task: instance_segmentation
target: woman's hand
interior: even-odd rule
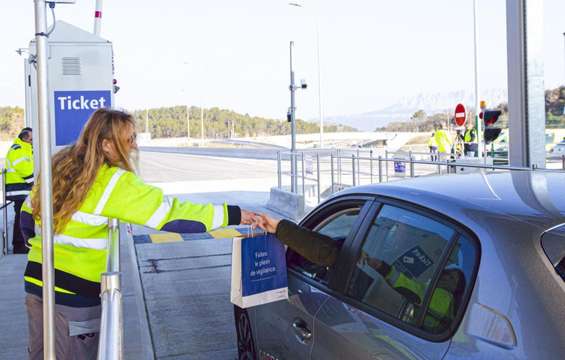
[[[247,210],[241,209],[241,224],[246,225],[253,225],[253,227],[256,225],[258,216],[256,213]]]
[[[270,233],[276,233],[276,230],[280,220],[272,218],[266,214],[261,214],[256,218],[257,222],[257,225],[264,230]]]

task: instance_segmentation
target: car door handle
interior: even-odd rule
[[[312,339],[312,332],[308,329],[307,325],[304,320],[300,319],[296,319],[293,323],[292,326],[294,331],[297,336],[302,342],[306,342]]]

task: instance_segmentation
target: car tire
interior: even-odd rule
[[[250,319],[247,310],[234,306],[234,313],[237,336],[238,360],[257,360],[257,357],[255,347]]]

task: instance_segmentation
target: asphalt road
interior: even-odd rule
[[[140,173],[142,178],[148,182],[198,181],[214,180],[245,179],[262,178],[276,176],[277,166],[276,161],[268,160],[249,159],[229,157],[222,158],[210,156],[195,156],[187,153],[175,152],[157,152],[143,149],[140,153]],[[252,150],[257,153],[261,153],[263,151]],[[215,154],[220,157],[221,152]]]

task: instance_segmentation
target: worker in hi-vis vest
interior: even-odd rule
[[[437,142],[435,138],[435,133],[432,133],[427,143],[429,149],[431,161],[437,161],[438,159],[438,149]]]
[[[32,145],[33,137],[31,128],[27,127],[22,130],[9,149],[5,159],[6,179],[5,187],[6,195],[6,199],[13,201],[15,214],[14,221],[12,242],[14,254],[24,254],[28,252],[28,248],[22,234],[20,227],[20,214],[22,206],[33,185],[34,175],[33,150]]]
[[[471,157],[475,157],[478,151],[477,134],[477,130],[474,128],[474,124],[470,121],[465,131],[464,136],[464,146],[465,156]]]
[[[226,205],[200,204],[165,198],[161,189],[144,183],[133,171],[130,155],[137,149],[134,121],[131,115],[121,111],[99,108],[89,119],[76,143],[56,153],[53,158],[53,206],[55,293],[55,311],[56,351],[58,359],[87,359],[96,358],[99,334],[101,274],[106,271],[107,254],[108,220],[112,218],[160,230],[183,233],[204,232],[214,228],[238,224],[250,224],[255,215],[236,206]],[[38,180],[22,209],[22,228],[31,245],[24,277],[29,327],[29,350],[31,359],[42,359],[42,239],[35,227],[41,223],[39,189],[42,185]]]
[[[451,147],[452,143],[447,133],[443,128],[443,124],[438,124],[437,129],[436,129],[434,134],[436,142],[438,147],[438,152],[441,160],[442,155],[444,158],[446,154],[450,154],[451,152]]]

